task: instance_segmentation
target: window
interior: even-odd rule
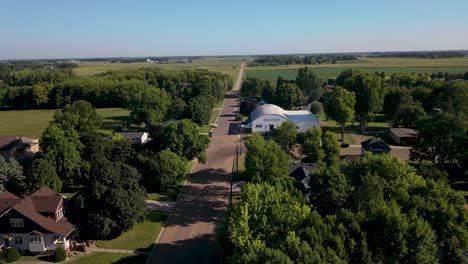
[[[57,211],[57,219],[59,219],[63,217],[64,216],[63,211],[63,209],[59,209],[61,210]]]
[[[42,238],[40,237],[31,237],[30,240],[32,242],[41,242],[42,240]]]
[[[18,245],[22,245],[22,237],[15,237],[14,240],[15,240],[15,244]]]
[[[22,218],[11,218],[10,221],[11,227],[24,227],[24,223]]]
[[[260,124],[255,125],[256,128],[262,128],[262,125]]]

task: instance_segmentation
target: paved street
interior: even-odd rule
[[[177,200],[172,214],[170,215],[150,256],[147,263],[221,263],[221,255],[215,241],[216,227],[228,205],[229,179],[232,168],[232,162],[236,152],[236,145],[237,137],[235,133],[238,125],[235,120],[235,114],[238,104],[237,91],[233,91],[226,95],[223,108],[218,120],[218,127],[213,130],[213,135],[207,153],[207,164],[196,164],[183,189],[181,194]],[[242,79],[243,65],[236,81],[234,89],[238,90]]]

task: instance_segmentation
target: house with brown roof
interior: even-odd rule
[[[417,133],[414,129],[406,128],[391,128],[389,131],[389,135],[397,144],[402,145],[410,145],[416,142],[417,138]]]
[[[20,159],[39,152],[39,140],[35,138],[26,137],[10,136],[5,137],[0,137],[0,155],[7,159],[11,157],[18,159]]]
[[[38,253],[55,249],[59,247],[69,250],[71,243],[71,238],[74,234],[75,226],[64,216],[66,199],[61,195],[53,191],[47,187],[43,187],[31,195],[25,198],[20,198],[11,193],[7,192],[0,194],[0,249],[10,247],[14,247],[21,251],[28,251],[34,253]]]

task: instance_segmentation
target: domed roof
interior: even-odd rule
[[[265,105],[261,105],[257,106],[251,114],[251,121],[253,121],[264,115],[276,115],[284,118],[287,119],[286,112],[285,110],[280,107],[276,105],[270,104],[263,104]]]

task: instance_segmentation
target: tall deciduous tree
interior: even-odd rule
[[[149,142],[148,145],[152,150],[157,151],[168,149],[175,153],[179,156],[189,160],[196,158],[201,162],[206,162],[206,155],[205,151],[209,143],[209,139],[207,135],[201,135],[198,130],[198,126],[190,120],[185,119],[176,122],[172,122],[163,126],[157,133],[150,137],[158,139],[153,142]]]
[[[52,122],[63,130],[66,131],[74,130],[80,133],[92,131],[97,130],[100,126],[101,122],[101,118],[97,113],[95,108],[93,108],[91,104],[85,101],[79,100],[81,101],[76,101],[71,104],[66,105],[55,113],[54,118]]]
[[[188,105],[186,110],[187,114],[186,114],[189,119],[201,126],[208,124],[210,119],[214,104],[215,99],[211,96],[199,95],[199,96],[192,98]]]
[[[72,218],[81,223],[80,237],[84,239],[114,239],[124,232],[129,230],[137,223],[143,221],[146,212],[145,193],[138,184],[141,176],[135,168],[120,162],[112,162],[102,157],[94,161],[91,167],[91,182],[88,188],[83,189],[82,193],[78,199],[77,203],[85,207],[73,210]]]
[[[169,150],[163,150],[153,157],[148,157],[140,156],[139,158],[142,165],[141,167],[144,178],[145,185],[149,189],[166,189],[170,185],[174,184],[178,182],[184,178],[186,174],[186,161],[174,153]]]
[[[130,114],[133,123],[139,125],[144,124],[148,127],[152,126],[164,120],[169,108],[171,103],[171,99],[165,90],[157,88],[147,88],[141,92],[138,97],[133,104],[132,110]]]
[[[356,102],[355,97],[355,93],[346,90],[339,86],[336,86],[333,91],[325,93],[325,102],[324,109],[327,116],[331,119],[335,121],[340,124],[341,128],[341,141],[344,142],[344,129],[346,122],[351,121],[354,116],[354,109]]]
[[[456,155],[457,146],[454,143],[454,139],[458,136],[462,136],[466,133],[467,127],[463,120],[453,114],[447,113],[442,113],[432,117],[420,120],[417,125],[418,135],[418,139],[411,153],[413,158],[424,160],[429,160],[433,162],[439,161],[440,163],[453,162]]]
[[[347,72],[342,73],[337,80],[338,85],[338,79],[341,79],[341,75],[345,75],[342,82],[342,86],[346,89],[355,93],[356,103],[354,104],[356,117],[360,123],[361,132],[364,129],[369,119],[374,113],[382,108],[385,91],[382,79],[378,76],[364,72],[356,72],[352,71],[349,77]]]
[[[292,109],[296,107],[298,107],[304,104],[305,100],[304,96],[299,88],[295,83],[284,82],[279,84],[276,88],[275,95],[275,101],[277,105],[285,109]]]
[[[307,156],[303,159],[307,162],[312,162],[316,163],[318,162],[322,162],[323,159],[325,154],[321,146],[322,146],[322,132],[320,128],[311,128],[306,132],[303,147],[303,153]]]
[[[383,109],[387,119],[393,121],[395,127],[399,127],[399,117],[403,112],[408,107],[413,104],[411,95],[409,90],[405,88],[395,88],[390,91],[386,95],[384,99]]]
[[[272,141],[267,141],[259,134],[254,134],[245,139],[245,144],[247,151],[245,162],[246,173],[251,180],[255,182],[261,182],[270,181],[276,178],[287,176],[288,160],[288,156],[279,145]]]
[[[340,159],[339,158],[340,150],[340,146],[336,137],[334,133],[329,131],[326,131],[323,136],[322,143],[322,147],[324,154],[323,162],[329,167],[333,167],[339,164]]]
[[[296,83],[299,87],[303,93],[304,95],[309,97],[309,101],[312,101],[319,100],[323,93],[322,82],[315,73],[307,67],[306,67],[298,69],[298,73],[296,79]]]
[[[46,130],[43,134],[40,143],[40,147],[45,159],[49,160],[55,166],[57,174],[64,182],[67,185],[72,186],[80,183],[80,171],[81,159],[79,150],[80,150],[84,147],[79,140],[77,132],[73,129],[65,131],[60,127],[58,125],[52,124]]]
[[[290,121],[286,121],[281,124],[278,128],[272,131],[272,135],[274,139],[285,151],[289,151],[290,147],[297,141],[297,129],[294,123]]]
[[[27,180],[27,192],[32,193],[44,186],[46,186],[57,192],[60,192],[62,187],[62,182],[58,176],[55,168],[54,163],[49,160],[45,159],[35,159],[32,163],[32,167]]]

